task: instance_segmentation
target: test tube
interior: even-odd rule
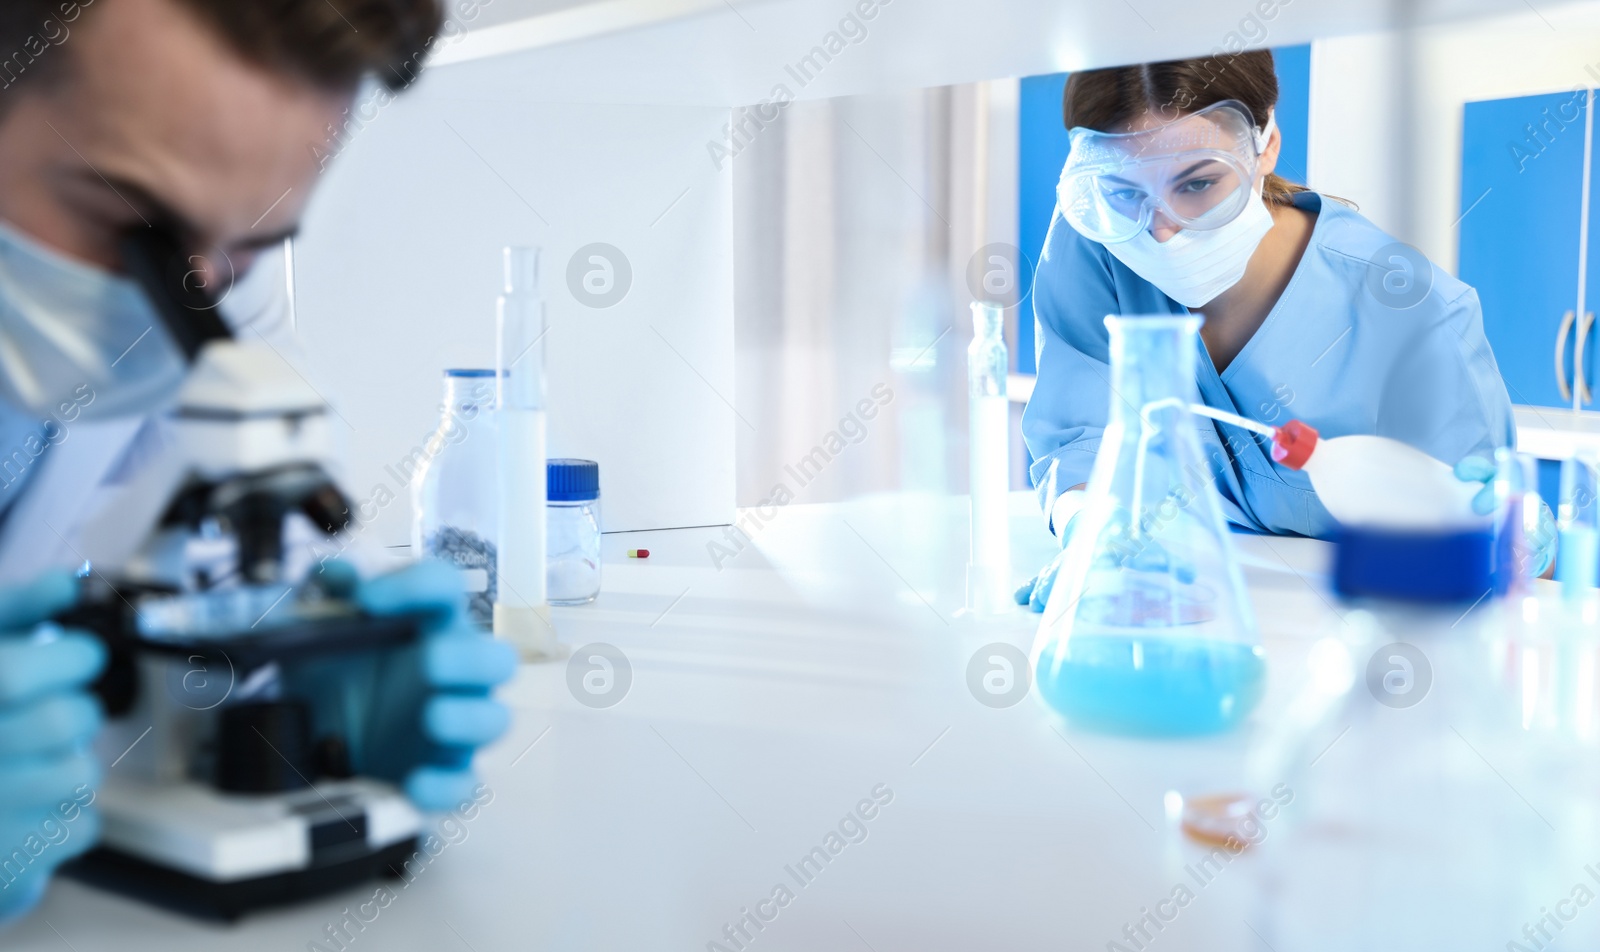
[[[498,581],[494,611],[494,634],[515,646],[526,661],[558,656],[559,652],[547,604],[546,547],[547,476],[544,360],[545,321],[538,281],[538,248],[508,247],[504,249],[504,287],[497,306],[497,407],[500,441],[500,517],[497,559]]]
[[[977,613],[996,613],[1011,610],[1009,512],[1009,406],[1006,389],[1009,360],[1003,336],[1004,310],[993,302],[972,302],[974,336],[969,349],[969,480],[971,525],[970,552],[967,579],[967,610]]]
[[[1570,601],[1580,599],[1596,584],[1600,568],[1600,507],[1597,503],[1597,491],[1600,487],[1597,477],[1596,457],[1592,450],[1586,450],[1562,461],[1560,499],[1557,516],[1558,542],[1557,578],[1562,586],[1563,598]]]
[[[1509,571],[1502,573],[1501,580],[1504,587],[1500,593],[1527,594],[1536,567],[1531,563],[1538,551],[1540,531],[1550,531],[1548,526],[1541,526],[1542,501],[1539,495],[1537,459],[1508,447],[1495,450],[1496,475],[1490,484],[1494,493],[1496,526],[1500,536],[1498,551]]]

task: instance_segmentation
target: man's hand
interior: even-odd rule
[[[62,572],[46,575],[26,586],[0,589],[0,863],[0,922],[17,916],[32,908],[40,899],[55,867],[90,848],[99,835],[99,817],[90,804],[102,772],[89,747],[104,720],[98,703],[86,690],[106,663],[103,643],[88,634],[63,630],[46,621],[74,605],[79,587],[72,575]]]
[[[466,614],[466,598],[459,573],[440,562],[428,561],[370,580],[359,580],[350,565],[329,563],[325,587],[350,597],[372,615],[419,614],[425,619],[421,640],[413,646],[299,665],[287,674],[290,687],[314,705],[319,731],[335,724],[348,741],[356,772],[400,783],[420,810],[446,811],[471,798],[476,782],[470,762],[475,750],[497,739],[509,727],[509,710],[489,696],[494,687],[512,678],[518,661],[512,648],[475,628]]]
[[[362,584],[357,600],[369,613],[383,615],[425,610],[432,617],[418,655],[420,679],[426,695],[421,711],[422,736],[431,748],[428,764],[408,765],[404,788],[422,809],[449,810],[470,799],[476,782],[470,767],[472,752],[498,738],[509,727],[509,710],[488,696],[493,688],[513,677],[518,659],[511,646],[476,629],[467,615],[465,593],[459,572],[437,561],[428,561]],[[386,725],[374,724],[381,734]]]

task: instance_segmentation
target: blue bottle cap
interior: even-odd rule
[[[1497,536],[1492,527],[1434,533],[1342,526],[1335,536],[1333,586],[1336,593],[1345,598],[1378,598],[1437,604],[1475,602],[1492,593],[1503,592]]]
[[[451,368],[444,371],[444,376],[448,378],[491,378],[497,375],[493,369],[469,368]]]
[[[574,459],[550,459],[547,463],[547,499],[552,502],[569,502],[592,501],[599,498],[600,491],[598,463],[590,460]]]

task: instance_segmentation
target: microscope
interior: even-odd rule
[[[110,661],[96,688],[107,712],[107,772],[95,801],[104,820],[100,846],[62,870],[84,881],[191,914],[231,920],[256,909],[308,898],[399,871],[415,851],[423,819],[395,784],[359,774],[353,763],[361,720],[346,697],[296,697],[288,672],[309,664],[339,673],[319,682],[318,694],[339,694],[344,671],[359,672],[375,652],[404,650],[418,641],[422,620],[413,616],[373,617],[352,603],[349,590],[318,570],[312,547],[351,527],[353,506],[329,474],[329,407],[284,359],[266,343],[237,341],[206,293],[186,285],[187,259],[169,229],[153,228],[130,233],[123,245],[125,265],[160,312],[167,332],[188,358],[191,370],[167,422],[174,439],[87,552],[92,560],[80,605],[60,622],[97,634],[108,647]]]

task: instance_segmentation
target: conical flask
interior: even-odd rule
[[[1109,420],[1087,484],[1088,499],[1072,523],[1060,574],[1043,615],[1033,657],[1039,695],[1071,725],[1095,731],[1160,736],[1204,734],[1225,730],[1245,719],[1261,698],[1265,680],[1265,657],[1189,402],[1194,401],[1199,316],[1107,316],[1112,374]]]

